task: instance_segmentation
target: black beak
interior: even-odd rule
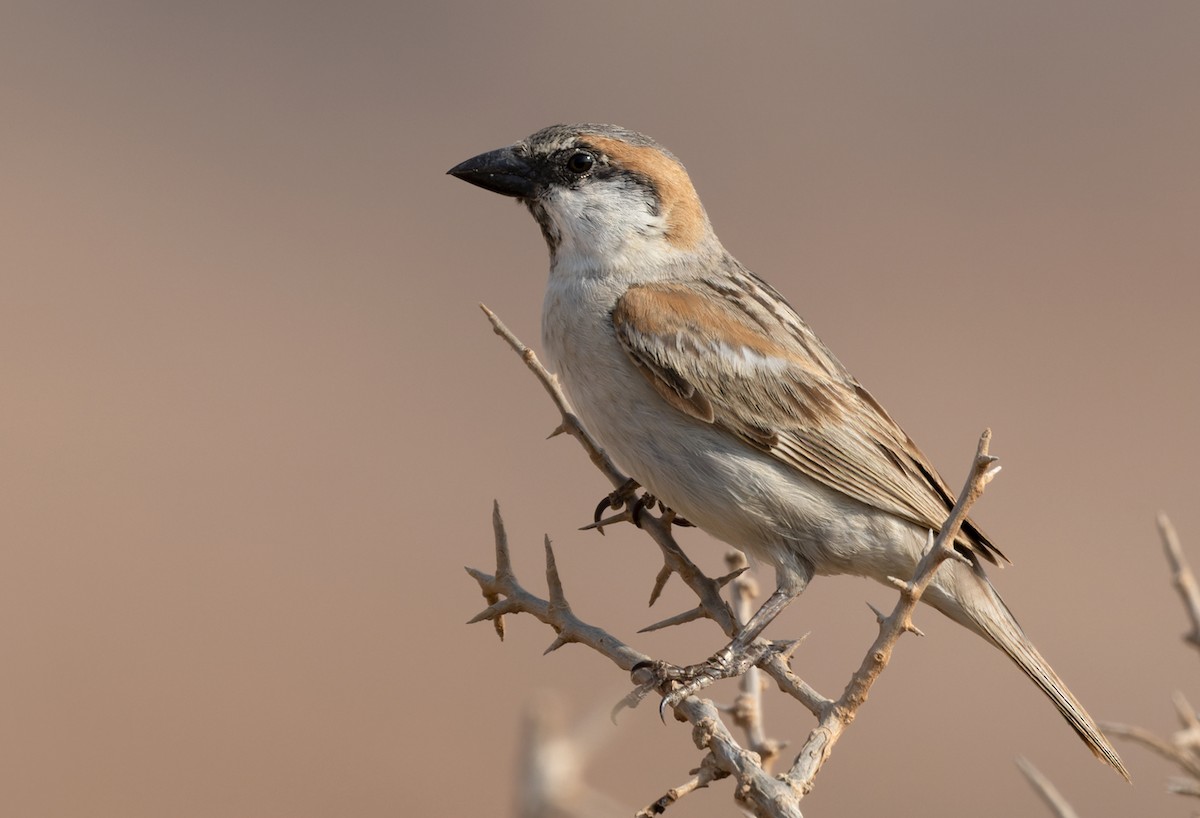
[[[465,181],[501,195],[523,198],[532,198],[535,193],[534,175],[532,166],[523,158],[516,154],[510,146],[488,152],[469,159],[450,169],[447,173]]]

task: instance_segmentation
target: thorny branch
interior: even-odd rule
[[[1200,778],[1200,765],[1193,751],[1161,738],[1147,729],[1136,726],[1113,722],[1104,722],[1100,724],[1105,733],[1116,738],[1124,738],[1139,744],[1172,762],[1193,777]]]
[[[635,664],[648,658],[600,628],[592,626],[575,616],[566,602],[549,538],[545,540],[546,570],[549,599],[537,597],[520,585],[512,571],[507,539],[501,515],[497,504],[493,512],[496,552],[497,572],[494,576],[470,567],[466,570],[478,582],[485,597],[500,595],[505,599],[490,605],[469,621],[473,623],[495,619],[508,613],[526,613],[551,626],[558,634],[546,653],[572,642],[586,645],[627,671]],[[757,755],[741,747],[721,720],[719,712],[710,702],[691,696],[675,708],[693,727],[693,739],[699,749],[708,751],[713,769],[710,778],[732,775],[737,781],[739,798],[760,816],[800,816],[798,801],[783,783],[762,769]]]
[[[1200,798],[1200,717],[1182,693],[1175,692],[1173,701],[1181,729],[1169,739],[1165,739],[1142,727],[1117,723],[1101,723],[1101,727],[1107,734],[1139,744],[1175,764],[1188,778],[1174,778],[1168,785],[1168,791]],[[1195,576],[1184,554],[1174,527],[1165,513],[1159,513],[1157,524],[1172,575],[1172,580],[1179,593],[1191,621],[1192,630],[1182,638],[1194,647],[1200,649],[1200,593]]]
[[[760,767],[768,774],[775,759],[786,745],[781,742],[766,737],[763,721],[762,694],[765,683],[759,667],[752,667],[739,679],[739,694],[731,706],[717,708],[732,718],[734,724],[746,734],[750,752],[758,755]],[[758,595],[757,584],[747,572],[748,565],[745,556],[739,551],[733,550],[725,556],[731,572],[717,581],[723,584],[729,579],[735,616],[740,627],[752,614],[754,598]],[[661,797],[637,813],[634,818],[650,818],[663,812],[668,806],[691,792],[704,787],[725,775],[715,764],[715,758],[710,754],[704,758],[701,765],[687,782],[669,790]],[[685,615],[664,620],[668,622],[680,619]],[[658,623],[643,631],[654,629],[664,623]]]
[[[893,580],[902,593],[890,616],[879,615],[880,633],[839,699],[824,698],[791,671],[788,660],[800,642],[770,645],[757,666],[819,719],[788,772],[778,777],[768,773],[770,762],[783,746],[766,738],[761,725],[761,704],[748,705],[758,694],[759,683],[753,670],[741,679],[741,715],[735,704],[734,721],[748,733],[750,749],[738,745],[714,704],[692,695],[674,707],[677,716],[691,724],[696,748],[707,751],[693,777],[638,814],[659,815],[671,802],[722,777],[735,778],[735,801],[758,816],[801,816],[799,802],[812,788],[814,778],[888,662],[897,640],[906,632],[919,632],[911,620],[913,611],[941,563],[948,559],[960,559],[952,545],[969,509],[999,469],[988,452],[990,429],[981,436],[969,479],[942,530],[930,545],[910,581]],[[596,527],[629,520],[647,532],[659,547],[664,561],[652,594],[652,603],[671,574],[677,574],[699,598],[698,607],[651,627],[659,627],[700,618],[712,619],[731,639],[736,633],[749,586],[740,584],[742,568],[722,578],[709,578],[682,552],[671,533],[674,512],[653,513],[647,504],[628,501],[633,483],[617,469],[583,427],[556,381],[531,351],[486,306],[482,307],[495,329],[521,357],[549,393],[563,419],[552,435],[566,432],[579,441],[594,464],[614,486],[612,507],[626,509]],[[626,670],[649,658],[602,630],[578,618],[567,603],[549,539],[545,541],[546,571],[550,599],[542,600],[521,587],[512,569],[506,536],[497,505],[493,515],[496,546],[496,575],[466,569],[477,580],[489,606],[470,621],[492,620],[503,639],[502,616],[507,613],[529,613],[557,631],[547,653],[571,642],[585,644]],[[652,682],[643,682],[622,704],[632,707],[648,693]],[[738,614],[721,598],[721,588],[732,581]]]
[[[1113,722],[1102,722],[1100,726],[1106,734],[1134,742],[1176,765],[1188,777],[1175,777],[1167,785],[1168,792],[1200,798],[1200,716],[1181,692],[1175,692],[1172,698],[1181,729],[1167,739],[1139,726]],[[1200,587],[1184,554],[1176,532],[1167,514],[1159,512],[1157,525],[1172,575],[1172,582],[1178,591],[1191,624],[1191,629],[1182,639],[1200,650]],[[1060,818],[1076,818],[1076,813],[1050,782],[1027,760],[1019,758],[1017,764],[1034,787]]]
[[[1181,597],[1192,626],[1191,631],[1183,637],[1194,647],[1200,649],[1200,589],[1190,566],[1183,553],[1176,531],[1165,513],[1159,513],[1157,522],[1163,544],[1172,572],[1172,580]]]
[[[1100,727],[1107,735],[1136,743],[1176,765],[1187,776],[1170,779],[1167,786],[1168,792],[1200,798],[1200,716],[1181,692],[1175,692],[1172,698],[1180,728],[1168,740],[1141,726],[1112,722],[1101,722]],[[1166,514],[1161,512],[1157,515],[1157,525],[1172,576],[1172,582],[1179,593],[1192,628],[1182,639],[1200,650],[1200,586],[1184,554],[1174,527]],[[1048,780],[1027,760],[1020,758],[1016,761],[1021,770],[1060,818],[1076,818],[1076,813]]]

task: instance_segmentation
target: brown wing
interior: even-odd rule
[[[620,344],[658,392],[678,410],[722,428],[804,474],[870,506],[937,531],[954,503],[948,487],[918,448],[865,389],[857,383],[792,310],[766,285],[754,278],[743,281],[704,281],[649,284],[630,288],[618,302],[611,316]],[[1005,558],[976,526],[968,523],[958,543],[994,563]]]

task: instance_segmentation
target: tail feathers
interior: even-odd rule
[[[985,607],[990,610],[966,612],[972,625],[1005,653],[1047,696],[1097,758],[1109,764],[1129,782],[1130,776],[1120,757],[1081,704],[1029,640],[1007,607],[985,578],[980,577],[987,590],[990,604]]]

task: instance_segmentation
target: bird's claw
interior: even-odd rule
[[[603,532],[602,517],[606,510],[618,510],[624,507],[628,508],[628,519],[640,528],[639,514],[644,509],[653,509],[656,505],[660,511],[665,513],[670,510],[653,495],[647,492],[637,497],[636,492],[642,486],[633,479],[628,479],[622,486],[605,496],[596,506],[591,527]],[[671,520],[671,524],[690,528],[693,524],[682,517],[674,516]]]
[[[639,676],[644,679],[648,673],[654,682],[652,686],[664,693],[659,706],[660,719],[665,720],[665,714],[688,698],[718,681],[743,675],[776,647],[773,643],[757,640],[748,647],[742,648],[730,644],[701,664],[680,667],[660,660],[640,662],[631,669],[636,682]]]
[[[604,512],[609,509],[616,510],[630,504],[640,486],[634,479],[628,479],[622,486],[605,496],[596,507],[593,517],[593,527],[599,528]]]

